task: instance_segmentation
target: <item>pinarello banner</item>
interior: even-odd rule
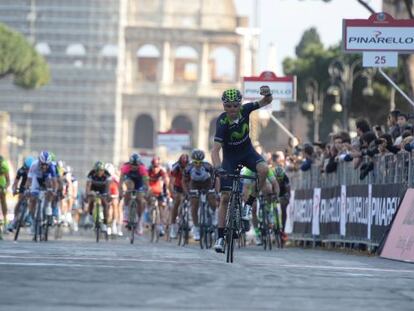
[[[366,240],[368,236],[368,227],[369,211],[371,190],[371,186],[367,185],[354,185],[346,187],[346,192],[345,231],[345,235],[346,239]]]
[[[372,185],[372,190],[370,206],[368,239],[375,243],[380,243],[383,239],[390,225],[397,210],[404,193],[405,187],[401,184],[388,184],[386,185]]]
[[[411,19],[397,20],[387,13],[377,13],[370,16],[369,20],[363,19],[343,19],[343,48],[345,52],[384,51],[390,51],[402,53],[414,53],[414,20]]]
[[[321,189],[321,197],[319,205],[319,229],[321,237],[326,237],[330,235],[340,235],[341,204],[341,187],[337,187],[325,188]]]
[[[249,101],[258,101],[263,97],[260,93],[260,87],[266,84],[270,88],[274,100],[287,101],[296,101],[296,76],[277,77],[274,72],[268,71],[264,71],[259,76],[247,77],[243,77],[243,94],[244,100]]]
[[[290,212],[292,217],[291,221],[293,225],[293,233],[306,234],[312,235],[313,202],[314,194],[314,189],[307,189],[305,190],[295,190],[293,205]]]
[[[390,231],[388,235],[383,249],[381,253],[381,257],[403,261],[414,262],[414,189],[408,189],[400,206],[394,220]]]
[[[342,186],[291,191],[291,200],[288,208],[287,233],[303,234],[329,240],[330,236],[341,236],[344,240],[369,241],[375,244],[380,244],[383,240],[389,229],[405,191],[405,186],[401,184],[387,184],[383,185],[360,185]]]

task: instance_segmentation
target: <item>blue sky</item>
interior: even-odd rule
[[[274,43],[276,47],[276,73],[281,76],[282,72],[281,63],[285,57],[294,56],[295,47],[299,41],[304,31],[311,27],[316,27],[321,37],[323,43],[327,46],[338,43],[342,36],[342,19],[347,18],[368,18],[371,14],[355,0],[332,0],[329,4],[319,0],[258,0],[259,4],[259,25],[262,29],[259,58],[259,72],[266,69],[268,61],[268,47],[270,43]],[[235,0],[236,7],[239,15],[249,15],[251,23],[253,19],[253,5],[256,0]],[[377,12],[381,11],[382,5],[382,0],[366,0]]]

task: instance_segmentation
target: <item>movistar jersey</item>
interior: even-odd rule
[[[223,147],[223,152],[239,152],[247,149],[252,146],[251,141],[249,137],[249,116],[251,112],[260,108],[258,101],[253,103],[249,103],[242,105],[240,111],[238,120],[235,122],[230,120],[225,112],[220,115],[217,121],[216,126],[216,133],[214,139],[214,141],[221,143]]]

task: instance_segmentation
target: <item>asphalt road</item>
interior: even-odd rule
[[[225,264],[225,257],[210,250],[200,250],[198,246],[178,247],[174,244],[161,241],[155,245],[150,243],[147,237],[140,237],[133,246],[124,238],[96,244],[89,233],[81,236],[67,237],[61,240],[35,244],[27,239],[14,244],[9,235],[0,244],[0,310],[208,310],[365,310],[414,310],[414,265],[372,257],[345,254],[340,252],[293,248],[264,252],[261,248],[253,246],[236,251],[235,264]]]

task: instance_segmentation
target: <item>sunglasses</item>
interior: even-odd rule
[[[201,160],[194,160],[192,161],[196,164],[201,164],[204,162]]]
[[[224,107],[227,108],[238,108],[240,105],[240,103],[236,103],[238,104],[224,104]]]

